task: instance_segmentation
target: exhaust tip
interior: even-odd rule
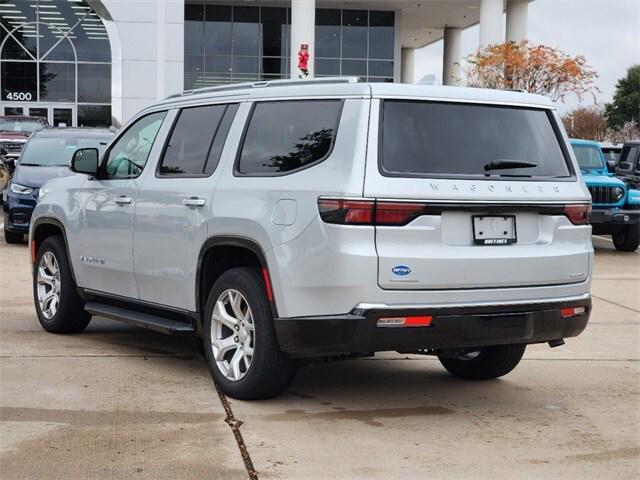
[[[562,339],[555,339],[557,340],[552,340],[548,342],[549,347],[553,348],[561,346],[565,344],[564,340]]]

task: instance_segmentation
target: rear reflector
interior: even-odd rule
[[[432,321],[432,316],[411,316],[409,317],[385,317],[378,319],[377,323],[377,327],[393,328],[394,327],[426,327],[430,325]]]
[[[591,204],[572,204],[564,206],[564,215],[575,225],[585,225],[589,223],[589,219],[591,212]]]
[[[561,318],[570,318],[576,316],[582,315],[586,313],[586,308],[584,307],[570,307],[566,308],[563,308],[560,310]]]

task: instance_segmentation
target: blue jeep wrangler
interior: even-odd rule
[[[571,143],[579,164],[583,177],[592,197],[592,209],[591,222],[594,234],[600,234],[611,235],[616,249],[623,251],[635,251],[640,243],[640,191],[628,188],[624,182],[608,172],[605,158],[598,143],[593,141],[572,139]]]

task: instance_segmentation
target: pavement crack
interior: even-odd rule
[[[236,442],[243,460],[250,480],[258,480],[258,475],[255,469],[246,445],[241,434],[240,429],[244,422],[240,420],[236,419],[226,396],[219,386],[214,382],[215,387],[226,414],[225,423],[227,423],[233,432]]]
[[[603,301],[617,306],[628,310],[636,313],[640,313],[640,310],[632,308],[610,300],[604,298],[596,295],[592,294],[592,297]]]

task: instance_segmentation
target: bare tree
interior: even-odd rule
[[[599,109],[595,107],[580,107],[561,118],[567,132],[570,137],[598,141],[603,141],[607,136],[607,123],[603,112]]]

